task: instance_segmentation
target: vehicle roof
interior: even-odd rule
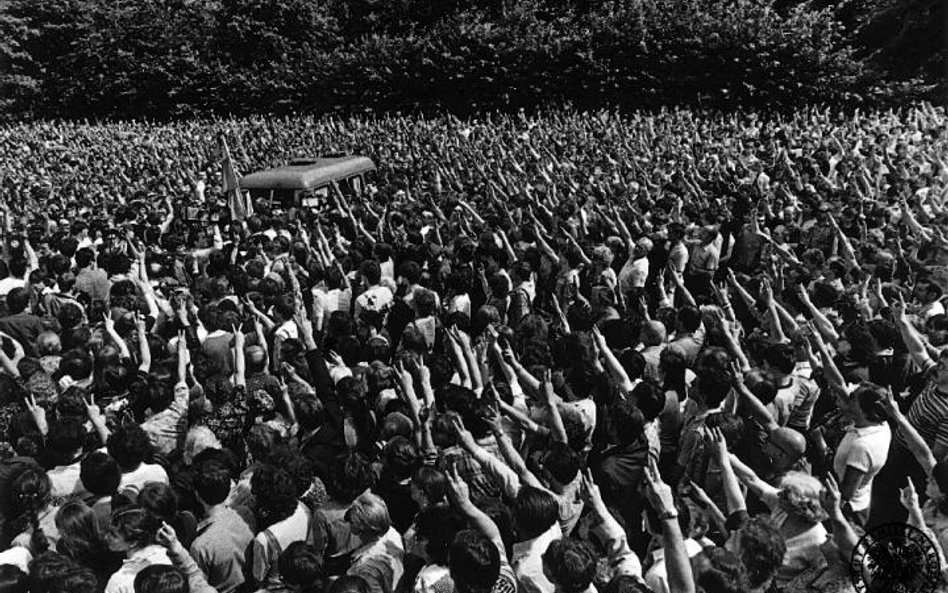
[[[375,164],[367,157],[349,155],[340,157],[326,157],[306,159],[295,159],[285,166],[256,172],[241,178],[239,184],[242,189],[305,189],[320,186],[330,182],[375,169]]]

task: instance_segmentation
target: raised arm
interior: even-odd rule
[[[106,332],[109,337],[115,344],[118,349],[119,349],[121,358],[127,360],[131,358],[129,349],[124,340],[120,337],[115,328],[115,324],[110,310],[104,314],[104,324]]]
[[[891,304],[891,308],[894,319],[899,329],[906,346],[915,362],[923,369],[927,369],[931,368],[936,364],[928,353],[924,343],[918,332],[906,315],[906,306],[903,295],[899,291],[897,300]]]
[[[899,408],[891,388],[888,388],[886,397],[883,401],[883,406],[887,414],[896,426],[908,448],[924,470],[927,476],[931,476],[937,461],[932,451],[925,441]]]
[[[724,491],[728,514],[733,514],[742,511],[746,511],[746,502],[741,489],[739,481],[734,471],[723,434],[719,428],[713,428],[708,431],[708,436],[711,447],[712,453],[721,471],[722,487]]]
[[[473,457],[484,470],[494,478],[496,482],[502,485],[505,495],[512,498],[516,497],[521,487],[521,481],[519,475],[502,461],[478,445],[472,434],[464,426],[459,416],[454,416],[452,422],[458,443],[464,449]]]
[[[447,472],[449,498],[454,505],[475,527],[479,531],[489,538],[499,550],[501,557],[506,557],[506,551],[500,531],[490,517],[471,502],[469,487],[459,474],[456,466],[452,465]]]
[[[151,353],[147,338],[145,318],[140,313],[136,312],[135,317],[135,321],[138,340],[140,362],[139,371],[147,374],[150,370],[152,360]]]
[[[658,515],[661,523],[669,590],[678,593],[695,593],[695,587],[690,560],[678,520],[678,513],[671,488],[663,482],[655,459],[649,456],[649,464],[645,469],[646,487],[646,496],[649,502]]]
[[[544,374],[543,386],[543,399],[550,421],[550,425],[552,436],[554,442],[567,443],[568,439],[567,433],[558,406],[558,399],[554,392],[551,374],[551,370],[547,369]]]
[[[801,303],[806,308],[810,315],[817,330],[819,331],[823,338],[835,344],[839,339],[839,335],[832,323],[812,302],[806,287],[801,284],[797,286],[797,294]]]
[[[634,389],[632,382],[625,370],[621,365],[618,359],[609,347],[605,338],[597,326],[593,326],[592,333],[594,339],[598,345],[599,351],[605,361],[605,365],[613,379],[626,396]]]
[[[234,337],[234,384],[237,386],[246,386],[246,373],[245,350],[245,337],[243,333],[238,327],[234,326],[232,330]]]

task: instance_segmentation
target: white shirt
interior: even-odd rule
[[[555,587],[545,576],[542,563],[542,556],[552,542],[562,538],[562,532],[558,521],[550,529],[533,539],[513,544],[511,564],[519,585],[518,589],[528,593],[554,593]]]
[[[123,474],[120,484],[119,492],[127,489],[139,492],[144,485],[149,482],[169,483],[168,475],[162,466],[155,464],[147,464],[143,463],[135,470],[131,472]]]
[[[8,277],[0,280],[0,297],[6,297],[9,292],[15,288],[21,288],[25,287],[25,279],[19,279],[11,277]]]
[[[122,567],[110,577],[104,593],[134,593],[134,581],[137,574],[149,566],[158,565],[173,565],[165,549],[161,546],[152,544],[143,549],[135,551],[131,556],[124,561]]]
[[[32,559],[32,555],[27,548],[20,546],[14,546],[0,553],[0,565],[10,565],[15,566],[25,573],[29,574],[29,564]]]
[[[862,480],[851,498],[850,503],[853,510],[858,511],[869,508],[873,478],[886,462],[892,436],[890,426],[886,423],[860,428],[853,427],[849,429],[839,444],[834,460],[834,470],[841,483],[847,467],[852,467],[865,473]]]
[[[51,484],[51,496],[55,499],[84,494],[87,491],[81,481],[80,475],[81,469],[81,460],[69,465],[55,467],[47,471]]]

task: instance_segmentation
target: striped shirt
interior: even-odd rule
[[[937,364],[933,361],[928,361],[923,369],[924,373],[931,376],[929,382],[913,403],[906,416],[909,422],[919,433],[929,447],[933,448],[937,446],[948,447],[948,394],[937,389],[934,380],[934,374]],[[905,440],[900,430],[896,436],[898,442],[904,446]]]

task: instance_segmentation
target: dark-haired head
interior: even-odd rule
[[[370,593],[371,589],[368,583],[362,577],[350,575],[345,575],[334,580],[329,587],[327,593]]]
[[[315,547],[304,542],[294,542],[287,547],[279,557],[279,571],[284,583],[296,590],[305,585],[307,591],[323,591],[325,580],[322,556]]]
[[[581,593],[589,587],[595,577],[597,565],[597,558],[592,549],[584,542],[569,538],[564,538],[551,542],[542,556],[543,573],[562,593]]]
[[[130,424],[119,427],[110,435],[107,445],[108,452],[118,463],[124,472],[133,471],[152,456],[152,447],[147,433],[138,425]]]
[[[143,569],[135,575],[134,588],[135,593],[190,593],[190,588],[187,577],[175,567],[166,565],[151,565]]]
[[[518,494],[513,508],[515,521],[518,533],[522,540],[532,539],[544,533],[557,523],[559,515],[559,507],[557,501],[549,492],[536,488],[527,486],[522,488]]]
[[[0,565],[0,593],[26,593],[30,590],[29,585],[29,576],[18,567],[10,564]]]
[[[80,478],[87,491],[99,497],[110,496],[116,493],[120,485],[122,474],[120,466],[111,456],[103,452],[95,451],[86,456],[80,464]]]
[[[286,470],[270,465],[264,465],[256,469],[251,479],[251,487],[256,503],[256,514],[261,524],[268,527],[289,517],[296,511],[298,500],[295,481]]]
[[[486,536],[479,531],[471,530],[465,530],[457,534],[449,549],[449,561],[450,573],[458,593],[490,593],[495,585],[500,572],[500,555],[497,546]]]

